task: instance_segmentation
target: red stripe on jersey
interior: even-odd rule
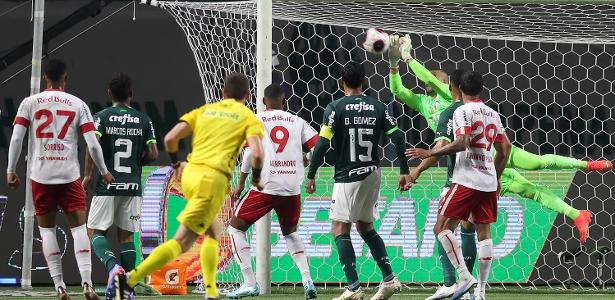
[[[466,135],[470,134],[472,131],[472,130],[471,126],[466,126],[464,127],[458,128],[455,132],[455,136]]]
[[[303,144],[310,150],[314,148],[318,140],[319,136],[320,135],[316,134],[315,135]]]
[[[504,141],[505,135],[503,134],[498,134],[495,139],[495,142],[500,142]]]
[[[87,122],[89,123],[85,123],[80,126],[80,129],[82,133],[86,133],[90,131],[94,131],[96,130],[95,126],[93,122]]]
[[[23,117],[19,116],[18,116],[16,117],[15,117],[13,125],[21,125],[27,128],[29,127],[30,123],[31,122],[27,119]]]

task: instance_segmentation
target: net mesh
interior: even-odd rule
[[[364,61],[368,78],[368,93],[386,103],[412,146],[427,147],[432,145],[433,133],[418,113],[394,100],[388,87],[389,64],[385,58],[368,54],[360,47],[365,28],[376,27],[392,32],[411,33],[415,57],[429,68],[451,71],[457,68],[473,69],[485,74],[484,100],[499,111],[515,144],[532,153],[572,156],[581,159],[613,158],[612,131],[615,127],[612,107],[605,100],[614,96],[615,6],[603,4],[567,5],[545,4],[427,4],[377,2],[273,1],[273,82],[281,84],[287,93],[287,108],[318,128],[326,105],[343,94],[338,85],[341,65],[351,60]],[[570,170],[520,170],[530,185],[536,185],[556,194],[578,209],[590,209],[595,213],[589,243],[571,263],[563,259],[579,247],[573,223],[532,201],[516,195],[504,195],[500,200],[500,219],[494,228],[496,257],[490,280],[492,284],[513,282],[522,285],[565,286],[572,283],[596,288],[603,281],[614,283],[615,267],[602,264],[590,254],[601,245],[614,249],[615,227],[612,222],[613,188],[606,183],[615,179],[612,172],[604,174]],[[199,69],[206,101],[217,101],[223,77],[231,71],[244,72],[255,82],[256,1],[226,3],[155,2],[174,17],[185,33]],[[444,181],[445,171],[442,167],[424,175],[408,199],[394,193],[396,182],[395,171],[395,157],[390,143],[381,148],[384,170],[382,187],[381,220],[375,223],[389,248],[391,261],[402,282],[418,284],[440,282],[442,278],[431,227],[434,223],[439,191]],[[319,176],[320,189],[316,196],[305,199],[300,233],[304,239],[315,281],[341,285],[344,280],[331,239],[326,218],[332,183],[330,170],[322,169]],[[272,277],[275,284],[298,284],[300,278],[287,253],[275,221],[272,225]],[[362,282],[380,281],[379,271],[369,259],[369,251],[360,243],[356,248]],[[241,280],[237,264],[231,263],[220,274],[220,280],[231,286]],[[405,86],[422,94],[424,86],[402,65],[400,72]],[[355,241],[361,240],[356,233],[352,236]]]

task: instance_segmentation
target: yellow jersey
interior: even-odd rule
[[[179,120],[186,122],[192,129],[192,152],[187,159],[189,163],[206,165],[230,176],[236,165],[238,156],[244,145],[247,138],[252,136],[263,137],[264,133],[264,128],[253,112],[242,103],[233,99],[225,99],[218,102],[206,104],[183,115]]]

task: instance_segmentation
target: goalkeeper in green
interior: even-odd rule
[[[392,36],[389,52],[390,68],[390,87],[393,94],[405,104],[426,118],[429,126],[435,133],[441,113],[454,103],[448,84],[448,75],[441,70],[429,71],[411,56],[412,48],[409,37]],[[588,211],[580,211],[572,207],[547,189],[536,185],[519,174],[514,168],[528,170],[551,169],[577,169],[589,171],[607,171],[612,169],[612,163],[608,161],[583,161],[571,158],[554,155],[538,155],[527,152],[520,148],[513,146],[508,163],[507,168],[502,176],[502,193],[513,193],[529,199],[533,199],[543,206],[565,215],[573,221],[580,234],[580,239],[583,244],[587,237],[592,214]],[[426,84],[427,95],[418,95],[403,86],[399,73],[398,64],[400,59],[404,60],[419,79]],[[462,227],[461,233],[464,256],[467,260],[466,263],[473,266],[476,255],[475,234],[472,226]],[[445,255],[440,255],[445,273],[445,285],[450,286],[455,283],[454,270]],[[412,174],[415,180],[423,170],[417,168]],[[440,299],[442,295],[435,295],[437,297],[427,299]]]

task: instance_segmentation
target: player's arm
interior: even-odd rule
[[[11,188],[16,188],[20,185],[19,178],[16,173],[17,162],[21,154],[24,139],[26,135],[27,130],[29,126],[29,121],[25,118],[21,121],[26,121],[28,122],[18,123],[17,117],[14,124],[14,125],[9,147],[8,157],[7,172],[7,185]]]
[[[382,128],[389,137],[394,145],[396,152],[397,157],[399,161],[400,173],[400,177],[398,183],[398,189],[401,191],[405,191],[409,189],[411,185],[408,175],[409,174],[409,170],[407,162],[405,155],[406,144],[404,135],[397,125],[395,120],[388,112],[387,107],[381,104],[381,112],[380,117],[382,121]]]
[[[152,163],[158,158],[159,154],[153,124],[149,119],[144,129],[145,135],[147,139],[145,142],[146,145],[144,153],[141,160],[142,165],[146,165]]]
[[[316,189],[315,181],[315,177],[319,167],[324,163],[324,159],[327,151],[330,147],[330,143],[334,135],[334,129],[336,125],[335,119],[335,111],[334,106],[331,102],[326,108],[323,116],[323,120],[318,139],[313,149],[309,164],[306,186],[306,192],[310,194],[314,193]]]
[[[431,86],[436,93],[442,97],[446,99],[452,99],[448,85],[440,81],[420,62],[415,59],[412,55],[412,46],[410,37],[407,35],[403,38],[404,42],[400,48],[400,53],[401,57],[408,65],[411,70],[417,78],[427,85]]]
[[[80,130],[86,143],[88,151],[94,163],[103,177],[103,181],[107,184],[113,183],[114,178],[105,165],[103,153],[101,146],[100,146],[96,132],[96,127],[89,109],[84,103],[80,110],[79,122]]]
[[[260,184],[261,174],[262,170],[264,161],[264,150],[262,145],[261,136],[254,135],[247,138],[247,143],[250,148],[250,161],[252,169],[252,185],[259,190],[263,190],[263,186]]]
[[[446,109],[440,116],[437,126],[436,131],[436,135],[434,139],[436,143],[432,149],[437,149],[445,146],[451,143],[453,138],[452,127],[452,117],[450,114],[450,110]],[[438,156],[433,156],[422,160],[420,164],[411,172],[410,176],[413,183],[416,183],[416,181],[424,171],[428,169],[436,164],[440,157]],[[412,157],[415,153],[409,148],[406,152],[407,157]]]
[[[436,165],[440,157],[441,156],[432,156],[422,160],[420,164],[415,168],[414,168],[410,174],[411,179],[414,184],[423,172]],[[445,146],[449,144],[450,142],[444,139],[439,139],[436,143],[432,149],[437,149]],[[407,150],[406,153],[409,157],[412,157],[411,153],[410,154]]]
[[[88,188],[92,183],[93,181],[93,172],[94,162],[91,156],[89,151],[85,151],[84,164],[84,175],[82,179],[82,184],[84,188]]]
[[[242,161],[240,169],[240,174],[237,185],[236,185],[232,195],[234,200],[238,199],[245,188],[245,183],[252,168],[251,163],[251,151],[249,147],[246,147],[243,153]]]
[[[182,139],[189,137],[192,133],[192,129],[189,123],[183,120],[181,120],[165,135],[164,140],[165,150],[168,154],[172,165],[175,169],[180,168],[181,162],[178,157],[179,144]]]
[[[509,140],[503,127],[500,120],[498,120],[498,131],[494,141],[494,145],[496,152],[494,159],[494,165],[496,169],[497,178],[500,179],[501,175],[507,164],[511,149],[512,146],[510,140]]]
[[[407,155],[413,158],[425,159],[434,156],[438,157],[452,154],[463,151],[469,146],[471,138],[471,123],[469,123],[470,118],[466,115],[466,111],[459,108],[454,111],[453,116],[453,127],[455,130],[454,134],[455,136],[454,141],[437,149],[429,149],[413,148],[406,151]]]

